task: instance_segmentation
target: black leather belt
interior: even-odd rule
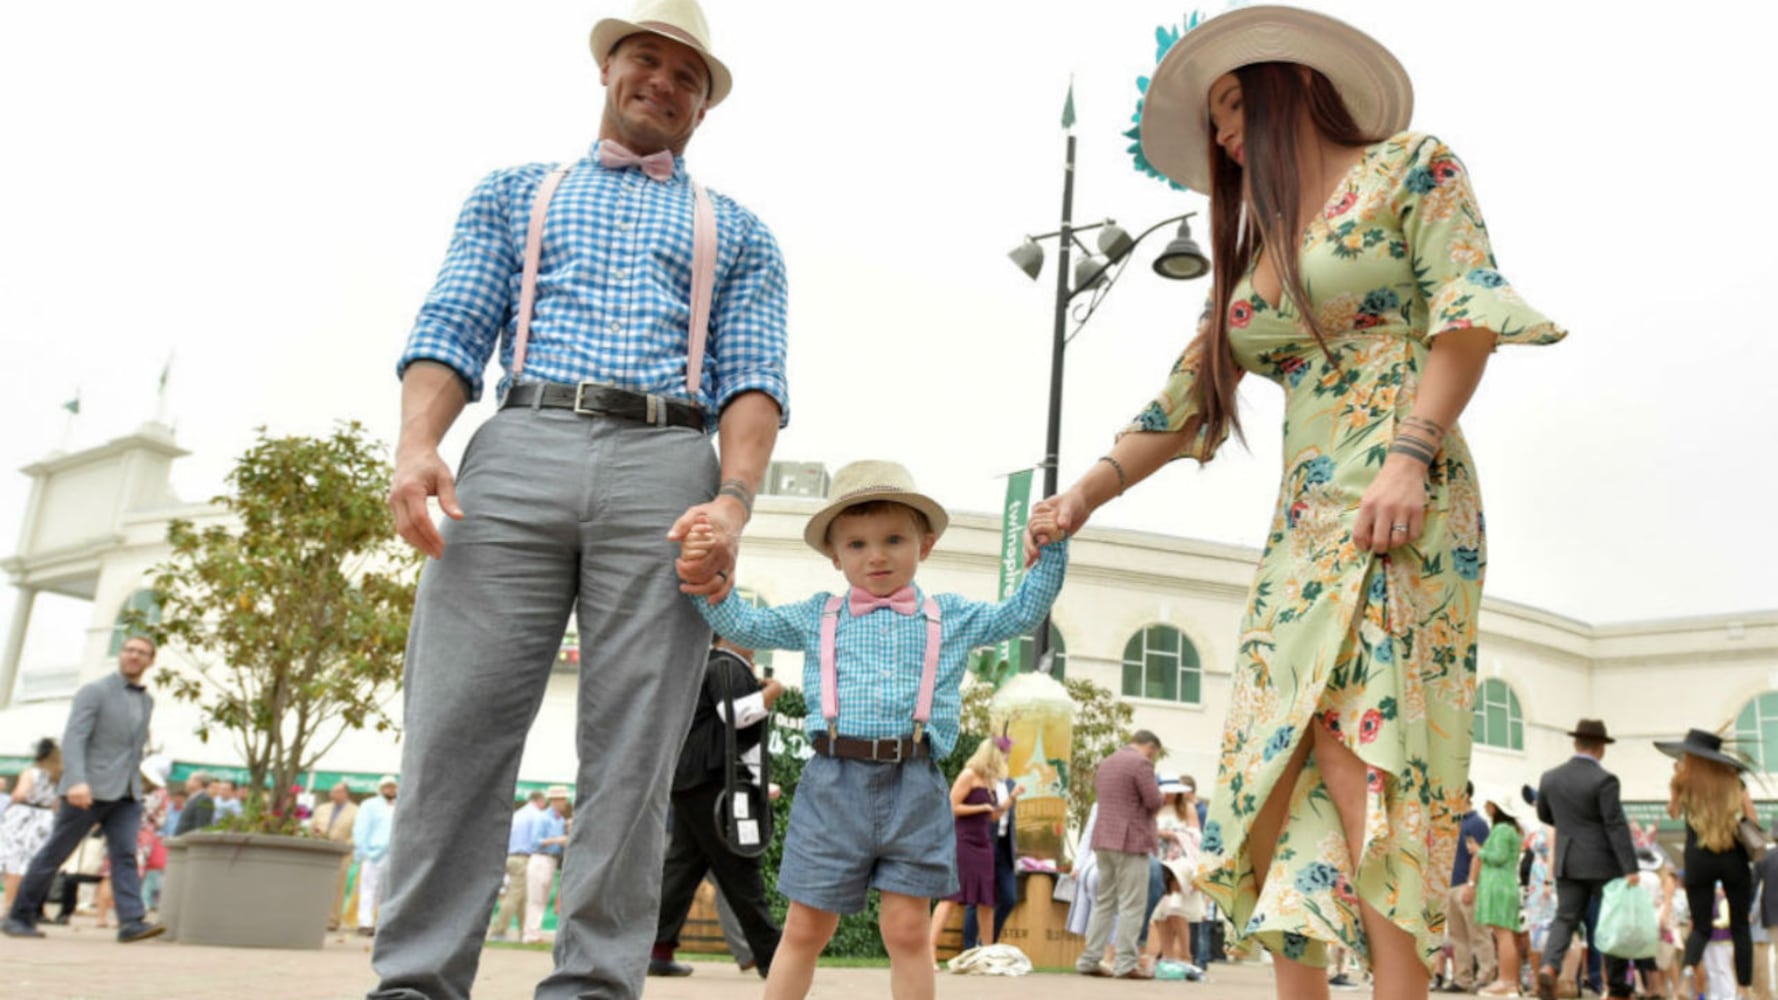
[[[813,745],[816,754],[880,763],[897,763],[908,760],[928,759],[931,755],[930,743],[925,737],[916,743],[910,736],[894,739],[864,739],[841,737],[830,740],[825,732],[816,734]]]
[[[510,388],[501,407],[530,406],[567,409],[584,416],[610,416],[662,427],[682,427],[703,430],[705,426],[703,411],[697,406],[665,397],[620,389],[592,382],[583,382],[576,384],[550,383],[524,383]]]

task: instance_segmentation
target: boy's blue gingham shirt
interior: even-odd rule
[[[548,209],[523,381],[573,383],[588,379],[620,388],[684,399],[688,339],[694,198],[682,158],[675,158],[675,175],[665,182],[652,181],[637,168],[611,169],[599,164],[596,144],[562,181]],[[462,211],[447,255],[398,364],[398,375],[414,360],[440,361],[467,381],[472,401],[483,394],[483,371],[496,348],[508,374],[498,384],[501,397],[509,386],[525,241],[535,194],[550,165],[535,164],[495,171],[477,186]],[[712,430],[723,406],[737,394],[758,389],[775,398],[785,424],[789,414],[785,372],[787,286],[783,258],[768,227],[735,201],[711,190],[718,228],[718,257],[709,331],[698,399]]]
[[[897,738],[911,734],[925,650],[927,625],[923,614],[903,615],[882,607],[856,619],[842,600],[837,624],[835,669],[838,687],[838,735],[866,739]],[[1068,544],[1065,539],[1045,546],[1011,598],[1003,603],[974,602],[953,594],[937,594],[942,630],[941,650],[929,725],[935,760],[950,755],[960,729],[961,683],[969,650],[1029,633],[1042,622],[1064,583]],[[772,608],[753,608],[731,591],[721,604],[711,606],[703,596],[691,598],[717,634],[751,649],[801,649],[804,656],[803,694],[809,709],[804,731],[811,737],[827,728],[821,716],[820,643],[821,615],[831,594],[820,593],[800,603]],[[922,605],[927,595],[916,587]]]

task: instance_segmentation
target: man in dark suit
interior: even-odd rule
[[[140,635],[122,643],[117,671],[83,686],[75,695],[62,744],[64,764],[59,786],[61,798],[50,835],[31,862],[2,928],[7,937],[44,938],[34,925],[56,872],[95,825],[103,830],[111,865],[111,879],[119,923],[118,940],[127,943],[159,935],[164,928],[145,920],[136,850],[142,811],[141,765],[154,704],[141,680],[155,660],[156,644]]]
[[[671,796],[670,841],[663,859],[661,900],[656,936],[648,968],[649,976],[691,975],[692,966],[674,961],[679,935],[705,874],[710,873],[739,922],[760,977],[766,977],[781,937],[765,898],[761,859],[757,854],[739,854],[726,842],[715,820],[731,772],[736,773],[737,798],[759,803],[755,808],[770,809],[768,789],[750,797],[748,787],[758,782],[744,761],[729,757],[731,729],[736,755],[746,755],[753,747],[766,754],[771,709],[784,688],[778,680],[768,678],[763,685],[755,678],[750,652],[718,636],[707,658],[705,678],[675,770]],[[765,828],[751,826],[757,836]],[[735,718],[727,716],[732,703]]]
[[[1619,779],[1602,767],[1601,759],[1611,739],[1602,720],[1582,719],[1568,735],[1574,739],[1575,757],[1543,774],[1537,794],[1538,819],[1555,827],[1556,838],[1553,873],[1556,879],[1557,908],[1536,980],[1539,1000],[1555,1000],[1557,977],[1574,932],[1593,900],[1600,899],[1606,883],[1623,876],[1636,885],[1639,870],[1627,821],[1621,805]],[[1626,960],[1606,955],[1606,976],[1615,996],[1626,981]]]
[[[173,832],[175,836],[207,828],[215,822],[215,805],[211,792],[216,780],[207,771],[196,771],[187,780],[188,801]]]

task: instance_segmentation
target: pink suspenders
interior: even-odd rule
[[[717,247],[717,233],[714,207],[705,188],[696,181],[691,181],[694,197],[693,265],[691,287],[691,311],[686,378],[687,396],[695,401],[701,380],[701,371],[714,288]],[[543,234],[548,208],[559,183],[574,168],[572,163],[552,169],[539,184],[532,207],[526,240],[511,377],[514,384],[523,370],[535,300]]]
[[[822,615],[820,642],[821,712],[825,723],[830,749],[839,735],[837,731],[838,707],[836,671],[837,647],[837,623],[844,600],[843,595],[833,595],[825,604]],[[941,616],[935,600],[928,596],[922,604],[921,611],[927,625],[922,674],[914,716],[912,743],[920,744],[924,729],[930,718],[942,641]]]

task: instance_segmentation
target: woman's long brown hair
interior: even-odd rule
[[[1722,763],[1686,754],[1671,781],[1672,789],[1677,792],[1682,814],[1704,848],[1713,851],[1725,851],[1736,845],[1739,821],[1743,814],[1744,787],[1736,769]]]
[[[1256,63],[1234,70],[1241,88],[1247,168],[1246,172],[1214,142],[1214,126],[1207,120],[1197,126],[1210,129],[1212,255],[1214,260],[1212,308],[1202,353],[1204,363],[1191,389],[1205,439],[1218,442],[1231,432],[1241,435],[1235,392],[1242,372],[1235,361],[1229,341],[1228,318],[1235,288],[1261,247],[1274,247],[1284,293],[1330,360],[1334,360],[1319,323],[1315,319],[1301,278],[1299,245],[1306,220],[1301,217],[1300,124],[1306,119],[1322,137],[1344,146],[1365,146],[1385,138],[1362,132],[1332,84],[1322,73],[1288,62]]]

